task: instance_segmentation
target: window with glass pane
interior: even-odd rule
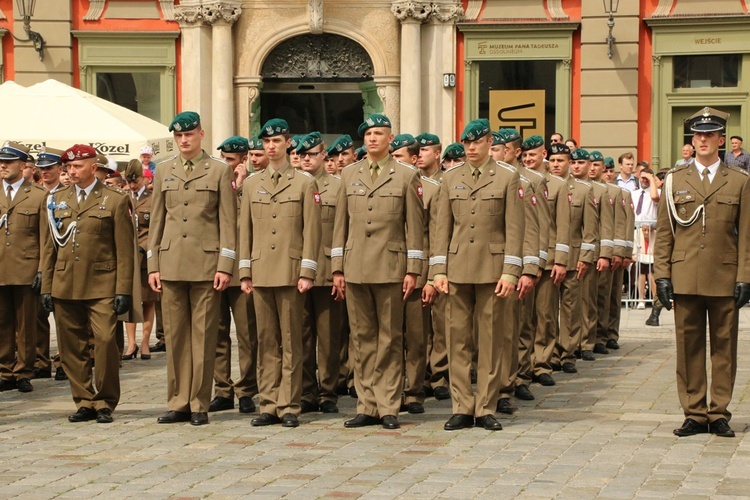
[[[160,73],[156,72],[151,73],[139,72],[128,73],[124,72],[96,72],[96,95],[102,98],[122,106],[157,121],[161,121],[161,96]]]
[[[703,55],[675,56],[673,59],[674,89],[695,88],[718,88],[725,87],[730,88],[737,87],[740,67],[740,56],[736,54],[721,54],[717,55]]]

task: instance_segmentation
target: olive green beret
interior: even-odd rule
[[[466,156],[464,146],[460,143],[452,143],[445,148],[443,155],[443,160],[457,160],[462,158]]]
[[[243,153],[249,151],[249,142],[246,138],[239,136],[231,136],[221,143],[217,150],[221,151],[225,153]]]
[[[611,157],[605,157],[604,160],[605,170],[614,170],[615,166],[614,159]]]
[[[169,127],[169,131],[183,132],[192,130],[198,127],[201,123],[199,114],[192,111],[185,111],[175,116]]]
[[[364,134],[368,129],[376,127],[386,127],[390,128],[392,127],[390,119],[386,116],[381,114],[371,114],[358,128],[358,133],[360,137],[364,137]]]
[[[262,140],[256,138],[249,141],[248,151],[260,150],[264,150]]]
[[[290,145],[287,151],[289,152],[296,151],[298,145],[300,140],[305,134],[301,135],[295,135],[291,137],[290,141]]]
[[[364,158],[367,152],[364,146],[361,147],[356,149],[355,152],[355,156],[357,161],[358,161]]]
[[[512,128],[503,128],[499,130],[503,136],[506,144],[517,140],[521,139],[520,133],[516,129]]]
[[[589,160],[590,156],[589,152],[584,149],[579,148],[574,150],[571,153],[571,159],[576,160]]]
[[[416,143],[416,139],[410,134],[398,134],[393,140],[390,145],[392,152],[402,148],[407,147],[411,145]]]
[[[504,135],[499,131],[494,131],[490,133],[492,133],[493,143],[492,141],[492,146],[498,145],[502,145],[506,144],[506,141]]]
[[[258,138],[270,137],[289,133],[289,126],[287,122],[283,119],[278,118],[274,118],[267,121],[261,129],[260,133],[258,134]]]
[[[438,145],[440,144],[440,138],[436,135],[425,132],[419,135],[415,138],[416,142],[421,146],[425,146]]]
[[[544,140],[540,135],[535,135],[530,137],[523,141],[522,146],[522,151],[528,151],[544,146]]]
[[[339,154],[349,149],[353,148],[353,141],[350,135],[344,134],[336,139],[328,150],[329,155],[332,154]]]
[[[131,159],[128,164],[125,168],[123,172],[123,177],[129,182],[135,182],[139,178],[143,177],[143,167],[141,161],[137,159]]]
[[[590,160],[593,161],[602,161],[605,159],[604,158],[601,152],[597,151],[591,151],[590,154]]]
[[[485,136],[490,133],[490,125],[488,119],[477,119],[469,122],[465,127],[461,137],[461,141],[475,141]]]
[[[316,131],[300,137],[298,143],[296,147],[296,151],[298,154],[311,149],[318,145],[320,145],[323,141],[321,134]]]

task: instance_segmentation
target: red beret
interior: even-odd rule
[[[148,168],[144,167],[143,170],[143,176],[149,178],[153,179],[153,174]]]
[[[65,150],[61,158],[63,163],[70,161],[92,158],[96,158],[98,154],[95,148],[91,146],[81,144],[77,144]]]
[[[121,176],[121,174],[117,171],[109,171],[106,176],[106,178],[120,178]]]

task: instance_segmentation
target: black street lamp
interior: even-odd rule
[[[616,40],[612,33],[615,25],[614,16],[618,9],[619,5],[619,0],[603,0],[604,8],[605,13],[609,15],[608,24],[609,32],[606,40],[608,47],[608,56],[611,60],[613,54],[613,50]]]
[[[21,16],[23,22],[23,26],[27,36],[27,38],[23,39],[13,35],[14,39],[21,42],[32,42],[34,48],[38,53],[41,61],[43,62],[45,41],[41,34],[31,30],[30,23],[32,15],[33,16],[36,0],[16,0],[18,10]]]

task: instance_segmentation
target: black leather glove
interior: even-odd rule
[[[735,286],[734,295],[735,302],[737,307],[740,308],[742,307],[750,301],[750,283],[737,282]]]
[[[41,301],[42,307],[46,312],[50,313],[54,311],[54,303],[51,294],[42,294],[41,297]]]
[[[42,284],[42,274],[41,272],[37,272],[32,282],[31,287],[34,294],[39,295],[40,295],[41,288]]]
[[[657,296],[663,307],[669,311],[672,307],[671,301],[673,298],[673,288],[671,280],[667,278],[660,278],[655,280],[656,290]]]
[[[116,314],[119,315],[124,314],[130,310],[131,304],[131,296],[127,295],[115,295],[114,300],[113,308]]]

